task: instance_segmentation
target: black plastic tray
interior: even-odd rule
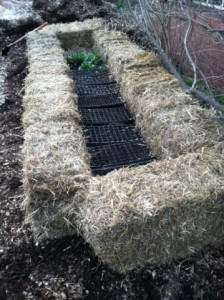
[[[141,143],[142,141],[141,137],[140,136],[137,132],[134,125],[118,124],[108,124],[110,125],[96,126],[84,126],[83,131],[84,129],[84,133],[87,138],[87,146],[96,146],[110,144],[114,144],[128,142],[134,142]]]
[[[119,92],[118,87],[116,84],[107,84],[105,85],[76,85],[75,90],[78,95],[105,95],[117,93]]]
[[[72,76],[75,80],[75,78],[84,77],[90,77],[105,76],[109,77],[109,75],[108,71],[104,70],[99,70],[100,69],[96,70],[91,70],[87,71],[79,70],[72,70]]]
[[[134,122],[134,119],[132,115],[129,111],[128,109],[123,106],[124,107],[106,108],[98,108],[92,109],[80,108],[79,111],[81,115],[82,121],[83,124],[88,125],[101,125],[113,123],[122,123],[129,124]]]
[[[105,95],[87,95],[79,96],[78,99],[78,104],[79,108],[103,108],[107,108],[111,107],[122,106],[124,103],[120,94],[118,93],[113,93],[115,94]]]
[[[111,79],[107,76],[102,76],[92,77],[94,76],[89,77],[83,76],[78,76],[80,77],[75,77],[74,79],[76,83],[76,85],[97,85],[114,84],[115,82],[115,81]]]
[[[147,164],[154,160],[156,158],[151,158],[153,159],[149,159],[132,163],[130,163],[118,165],[111,166],[99,168],[92,168],[91,171],[93,175],[97,176],[97,175],[101,176],[106,175],[106,174],[115,170],[117,170],[121,168],[131,168],[136,167]]]
[[[91,169],[94,174],[102,175],[107,173],[114,169],[130,166],[129,167],[137,166],[141,164],[146,164],[156,158],[153,155],[149,153],[149,149],[147,147],[144,143],[128,142],[129,143],[115,144],[100,146],[88,147],[88,150],[91,156]]]

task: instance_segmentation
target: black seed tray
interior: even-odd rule
[[[87,95],[79,96],[78,99],[78,106],[81,108],[88,108],[107,107],[114,107],[123,105],[124,103],[120,94],[118,93],[113,93],[115,94],[105,95]]]
[[[151,158],[153,159],[149,159],[132,163],[124,164],[120,165],[116,165],[107,167],[97,168],[92,168],[91,170],[93,175],[98,175],[102,176],[107,174],[108,173],[121,168],[128,167],[130,168],[135,167],[149,163],[155,159],[156,158]]]
[[[134,122],[134,119],[129,110],[124,107],[117,107],[113,108],[105,108],[85,109],[83,108],[79,110],[82,119],[82,123],[86,125],[102,125],[112,123],[124,123],[128,124]]]
[[[115,84],[109,84],[105,85],[81,85],[76,86],[76,93],[79,95],[106,95],[111,94],[118,93],[118,86]]]
[[[100,174],[97,172],[105,172],[105,169],[109,169],[108,171],[126,166],[133,166],[146,163],[152,161],[155,157],[149,153],[149,149],[147,147],[144,143],[128,142],[129,143],[115,144],[100,146],[88,147],[88,150],[91,156],[91,162],[90,162],[92,170],[95,174]]]
[[[96,126],[86,126],[82,129],[84,129],[84,133],[87,138],[87,146],[96,146],[108,144],[111,144],[127,142],[135,142],[133,141],[140,143],[142,142],[141,138],[137,132],[136,133],[135,127],[134,125],[116,124],[108,124],[110,125]]]
[[[92,70],[87,71],[79,70],[72,70],[72,76],[74,79],[80,77],[90,77],[103,76],[107,76],[108,78],[109,74],[108,71],[102,70],[94,70],[90,71]]]
[[[115,81],[111,79],[107,76],[88,77],[84,77],[81,76],[73,78],[75,81],[77,86],[78,85],[97,85],[114,84],[115,82]]]

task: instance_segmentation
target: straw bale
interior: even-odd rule
[[[23,105],[24,109],[23,120],[25,130],[23,150],[24,164],[24,183],[25,199],[24,203],[26,210],[26,220],[31,223],[34,231],[35,239],[40,240],[47,238],[55,238],[76,232],[76,225],[70,223],[67,214],[64,210],[71,202],[80,201],[84,196],[86,190],[85,186],[90,174],[89,156],[86,147],[86,143],[80,125],[80,118],[77,107],[77,95],[74,94],[74,85],[69,76],[69,70],[65,58],[65,54],[56,35],[56,31],[44,30],[45,31],[32,33],[28,35],[28,48],[29,74],[25,83],[25,94],[23,98]],[[91,22],[87,22],[85,26],[88,27]]]
[[[149,52],[145,51],[138,46],[134,44],[128,40],[126,35],[116,31],[98,30],[93,32],[93,36],[94,42],[93,49],[101,54],[107,62],[110,70],[111,74],[115,76],[118,83],[120,82],[120,76],[124,70],[130,70],[137,67],[146,69],[150,66],[156,66],[161,65],[161,62],[154,52]]]
[[[82,21],[78,21],[67,23],[61,23],[49,25],[44,29],[44,33],[47,34],[51,35],[52,34],[56,34],[63,36],[70,32],[70,33],[75,32],[82,32],[90,30],[96,30],[101,28],[104,27],[105,22],[104,19],[100,18],[91,18],[93,19],[89,19]],[[76,42],[73,42],[73,46],[74,44]]]
[[[152,148],[158,158],[165,159],[173,156],[173,158],[186,153],[196,151],[202,147],[213,147],[224,139],[223,127],[215,120],[216,114],[213,109],[207,109],[198,105],[198,101],[182,92],[180,88],[172,79],[171,75],[166,76],[165,70],[160,70],[163,68],[159,67],[153,70],[154,76],[150,77],[150,70],[149,74],[133,72],[126,73],[122,76],[121,89],[123,95],[136,117],[136,124],[148,145]]]
[[[212,147],[223,140],[223,131],[221,125],[215,121],[215,112],[199,106],[195,99],[181,91],[178,81],[162,67],[158,58],[153,53],[144,51],[137,46],[132,44],[118,33],[99,30],[93,33],[94,39],[94,46],[107,60],[112,74],[119,83],[121,92],[136,118],[136,124],[148,145],[160,159],[165,159],[170,157],[174,158],[186,153],[196,151],[204,146],[208,147]]]
[[[211,117],[212,113],[200,107],[189,105],[182,105],[173,109],[163,109],[151,110],[149,106],[140,107],[140,109],[136,117],[138,126],[147,143],[151,145],[151,147],[156,154],[158,158],[165,159],[168,157],[176,158],[180,155],[199,150],[203,147],[213,147],[224,140],[224,136],[223,127]],[[144,113],[144,120],[142,120],[142,116]]]
[[[78,220],[80,232],[93,248],[99,257],[113,268],[121,272],[126,272],[132,268],[144,266],[148,263],[167,263],[174,259],[188,256],[209,244],[218,245],[223,244],[223,236],[222,229],[224,217],[224,183],[223,185],[224,165],[223,154],[205,151],[205,153],[194,153],[171,160],[154,162],[145,166],[130,169],[126,168],[118,170],[101,177],[91,177],[89,189],[85,202],[79,204]]]
[[[62,61],[55,60],[54,63],[54,68],[52,68],[52,66],[47,63],[44,67],[43,69],[43,66],[41,70],[39,67],[39,63],[38,60],[34,62],[30,65],[29,69],[29,73],[31,76],[51,74],[52,75],[64,74],[68,74],[70,72],[69,67],[67,64],[65,64],[64,60]]]
[[[87,152],[85,149],[85,142],[80,127],[72,125],[71,120],[63,121],[56,123],[50,123],[48,119],[48,123],[38,123],[26,129],[24,138],[25,140],[23,147],[24,165],[24,187],[26,194],[25,205],[29,220],[31,213],[36,238],[40,239],[44,237],[54,236],[57,232],[53,234],[56,224],[51,228],[52,222],[58,219],[57,224],[60,220],[60,216],[57,217],[57,207],[63,207],[72,200],[77,199],[83,191],[83,183],[88,177],[90,173],[89,166],[89,160]],[[67,227],[66,222],[61,217],[61,230],[65,229],[66,233]],[[40,222],[39,226],[35,229],[37,222]],[[39,231],[41,226],[42,232]],[[46,213],[48,217],[45,218]]]
[[[80,120],[76,105],[77,101],[77,96],[75,96],[73,91],[74,87],[72,80],[65,74],[60,75],[56,74],[46,73],[43,75],[38,74],[34,74],[31,72],[27,78],[26,83],[26,90],[25,95],[23,98],[23,106],[25,110],[23,116],[23,123],[25,127],[30,125],[38,121],[50,119],[57,119],[66,118],[70,115],[77,122],[81,121]],[[50,68],[54,69],[52,64]]]
[[[71,103],[67,102],[63,104],[59,103],[54,103],[50,105],[46,102],[42,103],[38,102],[35,103],[33,102],[28,106],[26,110],[23,114],[23,118],[22,119],[24,128],[26,128],[37,123],[38,122],[42,121],[46,123],[48,122],[52,123],[55,122],[59,123],[66,120],[76,124],[80,123],[80,116],[78,112],[78,111],[71,107],[73,103],[73,99],[71,99]],[[48,125],[51,126],[51,124]]]
[[[26,82],[27,88],[28,86],[28,91],[32,89],[32,93],[40,92],[44,92],[49,91],[47,92],[54,91],[55,89],[56,84],[57,86],[57,90],[60,91],[68,91],[72,92],[74,89],[74,85],[72,79],[69,78],[68,75],[60,74],[56,74],[52,77],[51,74],[38,75],[36,73],[34,77],[32,75],[27,78]]]
[[[151,83],[150,76],[137,77],[134,73],[124,74],[121,84],[121,90],[123,95],[136,117],[136,124],[148,144],[156,154],[158,158],[165,159],[173,156],[173,158],[186,153],[196,151],[202,147],[213,147],[218,143],[223,141],[224,137],[223,128],[216,120],[216,112],[212,109],[207,109],[199,106],[197,100],[187,95],[181,91],[180,87],[173,85],[173,81],[163,81],[163,73],[157,67],[158,77],[154,76]]]
[[[70,49],[70,50],[77,47],[82,47],[91,48],[92,46],[92,31],[95,30],[102,28],[104,25],[104,20],[99,18],[92,18],[94,19],[83,21],[85,22],[75,22],[67,24],[57,24],[54,26],[49,26],[46,30],[46,34],[56,33],[57,36],[60,41],[63,48],[66,49]]]

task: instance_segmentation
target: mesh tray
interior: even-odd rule
[[[87,146],[96,146],[100,145],[111,144],[127,142],[141,142],[141,138],[137,132],[136,133],[135,127],[134,125],[116,124],[109,124],[111,125],[95,126],[85,126],[84,129],[84,133],[87,138]]]
[[[130,163],[119,165],[110,166],[106,167],[98,168],[92,168],[91,170],[92,174],[96,176],[97,175],[102,176],[107,174],[108,173],[121,168],[131,168],[136,167],[147,164],[154,160],[156,158],[152,158],[152,159],[145,160],[132,163]]]
[[[115,144],[102,146],[88,147],[88,150],[91,156],[91,167],[93,173],[101,175],[106,173],[112,170],[127,166],[136,166],[140,164],[145,164],[153,160],[155,157],[149,153],[149,150],[146,145],[142,143],[128,142],[129,143]]]
[[[105,76],[109,77],[109,75],[108,71],[102,70],[94,70],[90,71],[92,70],[87,71],[79,70],[72,70],[72,76],[75,80],[75,78],[86,77],[92,77],[101,76]]]
[[[100,125],[112,123],[124,123],[128,124],[134,122],[134,119],[129,110],[124,107],[118,107],[114,108],[105,108],[85,109],[79,109],[79,111],[81,115],[83,124],[90,125]]]
[[[104,95],[118,93],[118,86],[115,84],[108,84],[106,85],[84,85],[76,86],[76,91],[78,95]]]
[[[111,79],[107,76],[85,77],[80,76],[78,77],[73,78],[75,81],[77,85],[100,85],[111,84],[115,83],[115,81]]]
[[[113,93],[115,94],[107,95],[103,95],[105,96],[99,95],[87,95],[79,96],[78,99],[78,106],[81,108],[87,108],[106,107],[114,107],[123,105],[124,103],[120,94],[118,93]]]

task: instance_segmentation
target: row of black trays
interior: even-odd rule
[[[129,142],[125,142],[126,143],[104,145],[89,147],[88,150],[91,156],[91,163],[92,173],[99,175],[103,175],[115,169],[126,167],[130,167],[137,166],[151,162],[154,158],[154,156],[149,154],[149,151],[147,147],[144,143]]]
[[[105,95],[79,95],[78,100],[78,107],[81,108],[107,108],[123,106],[124,104],[124,102],[121,96],[118,92],[114,93],[113,93]]]
[[[134,119],[133,116],[127,108],[123,106],[119,106],[121,107],[107,108],[94,108],[90,109],[86,108],[80,108],[79,111],[82,117],[82,123],[85,125],[102,125],[114,123],[117,124],[117,123],[132,124],[134,123]]]
[[[83,131],[87,139],[87,145],[91,160],[91,167],[93,175],[104,175],[112,170],[124,167],[131,167],[146,164],[153,160],[154,156],[149,153],[149,150],[136,130],[134,124],[134,117],[126,106],[119,92],[118,87],[114,81],[109,76],[108,72],[100,70],[92,71],[87,71],[73,70],[72,74],[76,87],[76,92],[78,95],[78,103],[79,111],[82,117]]]
[[[92,125],[83,126],[83,130],[84,134],[87,138],[87,146],[91,147],[92,146],[97,146],[111,144],[118,144],[122,143],[131,142],[142,143],[142,140],[140,136],[136,130],[134,124],[125,124],[119,123],[121,124],[110,124],[98,126]]]

